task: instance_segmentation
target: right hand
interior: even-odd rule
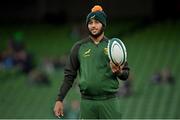
[[[59,101],[56,101],[54,108],[54,113],[59,119],[62,115],[63,117],[63,102]]]
[[[122,73],[122,71],[123,65],[116,65],[111,61],[110,60],[110,65],[112,72],[118,74]]]

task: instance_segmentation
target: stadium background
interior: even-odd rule
[[[86,35],[85,20],[86,15],[88,14],[93,5],[98,4],[102,5],[108,16],[108,24],[105,33],[107,37],[118,37],[124,41],[128,51],[128,59],[132,77],[132,94],[127,97],[120,97],[121,107],[123,118],[151,118],[180,118],[179,110],[180,112],[180,92],[180,73],[180,46],[179,48],[180,40],[180,2],[177,0],[128,0],[124,1],[120,0],[43,0],[15,0],[2,0],[0,3],[0,55],[7,47],[8,38],[13,36],[16,40],[24,43],[27,51],[33,54],[34,62],[38,70],[46,74],[50,84],[46,85],[46,84],[39,85],[29,83],[29,75],[20,72],[14,68],[11,69],[2,67],[2,62],[0,69],[0,118],[55,118],[52,111],[59,86],[63,79],[63,67],[53,68],[55,67],[44,67],[48,64],[43,64],[45,60],[51,60],[59,58],[68,54],[73,43],[82,38]],[[79,107],[79,98],[80,96],[77,85],[77,81],[75,83],[65,100],[65,118],[77,118]],[[152,83],[152,76],[158,71],[163,70],[162,69],[167,68],[171,71],[175,81],[173,84],[163,83],[162,84]],[[119,85],[124,85],[121,81]]]

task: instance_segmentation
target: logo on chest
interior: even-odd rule
[[[91,49],[89,49],[83,53],[83,57],[88,57],[92,54],[89,53],[91,53]]]
[[[104,54],[107,55],[108,55],[108,48],[104,48]]]
[[[91,51],[93,50],[89,49],[85,51],[82,56],[85,58],[88,57],[90,57],[92,53]],[[108,55],[108,50],[109,49],[105,48],[103,50],[104,55]]]

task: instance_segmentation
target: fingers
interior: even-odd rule
[[[110,66],[113,73],[117,73],[117,74],[121,73],[124,66],[125,65],[119,65],[121,64],[115,65],[111,60],[110,62]]]
[[[60,116],[64,116],[63,111],[62,109],[60,112]]]
[[[116,63],[115,65],[112,61],[110,61],[110,65],[113,67],[117,67]]]
[[[63,115],[63,111],[58,110],[54,110],[55,116],[58,116],[56,117],[61,118]]]
[[[62,102],[58,101],[57,101],[54,108],[54,112],[55,116],[57,116],[59,118],[63,116],[63,106]]]
[[[54,109],[54,112],[56,116],[63,116],[63,110],[59,108],[60,109]]]
[[[119,67],[113,67],[112,70],[113,73],[117,72],[118,70],[119,72]]]
[[[60,116],[60,111],[59,111],[56,109],[54,109],[54,112],[55,116]]]

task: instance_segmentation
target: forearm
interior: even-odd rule
[[[66,95],[72,86],[73,82],[73,80],[64,80],[64,81],[59,91],[58,98],[57,96],[57,101],[63,101]]]
[[[57,100],[62,101],[63,101],[63,100],[65,97],[70,88],[71,88],[75,78],[76,78],[78,69],[79,69],[79,65],[78,54],[79,44],[75,44],[77,45],[74,45],[71,51],[71,53],[69,57],[68,58],[64,71],[64,80],[62,85],[59,91],[59,92]]]

